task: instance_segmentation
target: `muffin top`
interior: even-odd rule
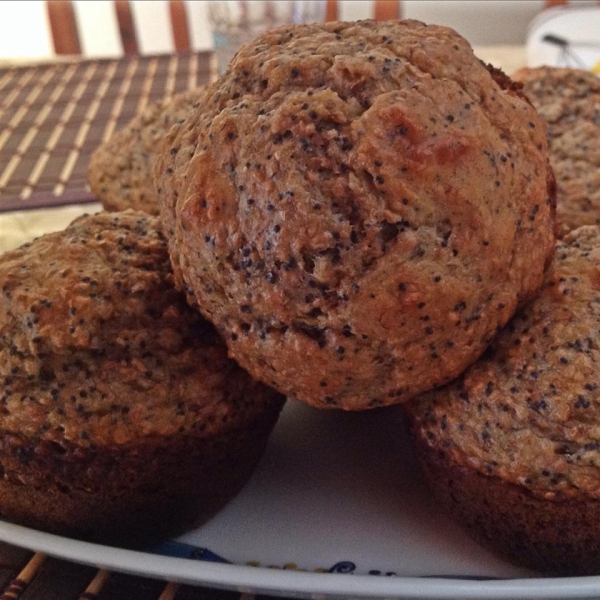
[[[201,106],[168,133],[155,169],[162,217],[178,282],[222,333],[234,358],[254,376],[287,394],[317,406],[359,409],[400,402],[455,377],[482,352],[498,328],[505,324],[519,303],[530,297],[541,285],[544,267],[554,248],[552,176],[547,165],[545,126],[508,77],[478,61],[467,42],[452,30],[411,21],[363,22],[290,26],[267,32],[240,50],[223,76],[201,97]]]
[[[420,436],[432,447],[445,450],[458,463],[523,486],[548,499],[582,493],[600,499],[600,340],[598,327],[600,311],[600,228],[587,225],[574,231],[557,244],[554,266],[548,273],[540,296],[517,314],[497,337],[483,357],[452,384],[416,399],[407,409],[415,422]]]
[[[581,70],[562,68],[543,67],[534,69],[523,69],[514,76],[523,83],[525,92],[547,125],[549,158],[557,179],[557,231],[560,237],[572,229],[585,225],[600,224],[600,79],[592,73]]]
[[[200,96],[202,88],[196,88],[151,105],[143,112],[135,117],[124,129],[117,132],[92,154],[88,168],[88,179],[91,190],[101,201],[105,210],[119,211],[131,208],[153,214],[159,214],[158,200],[153,184],[153,170],[157,149],[162,139],[173,124],[181,119],[189,112]]]
[[[226,349],[211,325],[185,303],[185,299],[173,286],[166,242],[158,230],[158,218],[131,211],[80,217],[64,231],[46,235],[0,257],[0,432],[18,434],[32,440],[85,445],[116,445],[191,432],[200,437],[231,428],[275,399],[277,394],[255,382],[226,356]]]

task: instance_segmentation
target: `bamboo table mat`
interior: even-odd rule
[[[78,565],[21,549],[0,542],[0,600],[194,600],[258,600],[262,597],[249,594],[189,586],[117,573],[111,573],[101,569]]]
[[[91,153],[115,131],[120,129],[151,103],[208,82],[215,71],[213,53],[204,53],[125,57],[117,59],[82,60],[0,69],[0,212],[91,202],[97,201],[86,186],[86,171]]]

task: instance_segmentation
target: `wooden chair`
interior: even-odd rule
[[[69,0],[50,0],[46,4],[54,49],[57,55],[81,55],[81,45],[73,3]],[[114,6],[124,55],[134,55],[139,53],[139,47],[130,2],[126,0],[114,0]],[[175,52],[185,52],[191,50],[190,37],[184,0],[169,0],[169,7],[170,18]]]
[[[374,4],[373,18],[377,20],[382,20],[397,19],[401,18],[401,2],[398,0],[376,0]],[[339,19],[339,3],[335,0],[327,0],[325,21],[334,21]]]
[[[49,0],[46,5],[55,53],[59,55],[80,55],[82,51],[82,46],[78,29],[76,16],[73,4],[70,0]],[[133,55],[141,53],[136,31],[131,4],[128,0],[114,0],[113,4],[116,16],[123,51],[124,55]],[[178,52],[188,52],[192,49],[190,41],[190,33],[185,2],[181,0],[169,0],[169,6],[170,26],[174,44],[174,50]],[[374,9],[373,18],[383,20],[400,18],[400,0],[379,0],[374,3]],[[326,21],[339,20],[339,3],[335,0],[327,0],[326,9]]]

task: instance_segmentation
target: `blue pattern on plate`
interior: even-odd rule
[[[153,548],[151,552],[165,556],[180,558],[184,558],[209,562],[231,564],[231,562],[225,559],[208,549],[174,541],[168,541]]]
[[[169,541],[154,547],[151,552],[165,556],[190,559],[216,563],[233,564],[205,547],[199,547],[175,541]],[[327,569],[322,569],[323,572],[342,574],[353,574],[356,570],[356,564],[350,561],[340,561]],[[464,579],[476,581],[491,581],[504,579],[504,578],[480,576],[431,575],[426,575],[422,578],[429,578],[434,577],[448,579]],[[384,572],[374,569],[368,571],[368,575],[394,577],[398,575],[394,572],[390,571]]]

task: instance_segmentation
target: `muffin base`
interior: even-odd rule
[[[485,475],[456,463],[442,450],[430,448],[421,440],[417,440],[417,456],[428,485],[436,499],[461,523],[478,542],[515,563],[549,575],[600,575],[600,501],[588,498],[548,500],[535,496],[526,487],[504,481],[498,477]]]
[[[180,438],[162,439],[151,446],[105,449],[71,447],[49,453],[47,445],[33,447],[17,440],[14,435],[4,437],[0,457],[4,475],[0,482],[0,516],[12,522],[53,533],[90,541],[129,547],[141,547],[178,535],[207,521],[227,503],[242,488],[254,471],[263,453],[270,433],[277,419],[281,404],[275,402],[243,430],[237,428],[216,437],[195,439],[189,435]]]

